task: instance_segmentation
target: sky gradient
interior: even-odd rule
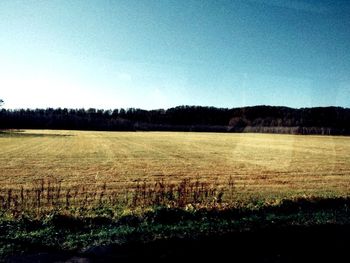
[[[167,108],[179,105],[195,105],[225,107],[234,107],[258,105],[274,105],[295,107],[330,106],[350,107],[350,1],[320,0],[279,0],[211,1],[199,0],[153,1],[141,0],[135,1],[79,0],[34,0],[0,0],[0,96],[5,102],[4,108],[45,108],[50,107],[87,108],[91,107],[107,109],[134,107],[148,109]]]

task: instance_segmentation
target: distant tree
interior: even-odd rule
[[[6,129],[10,128],[17,129],[64,129],[134,131],[132,130],[183,131],[201,131],[260,132],[312,134],[335,134],[350,135],[350,110],[338,107],[309,108],[295,109],[284,107],[261,106],[237,108],[232,109],[196,106],[180,106],[168,109],[144,110],[135,108],[108,110],[97,109],[91,108],[87,110],[83,109],[50,108],[44,109],[23,109],[13,110],[3,108],[4,101],[0,98],[0,129]]]
[[[114,109],[112,113],[112,117],[115,118],[117,118],[119,114],[119,110],[118,109]]]
[[[119,115],[121,118],[125,118],[126,114],[126,110],[122,108],[119,110]]]

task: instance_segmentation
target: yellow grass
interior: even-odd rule
[[[310,195],[348,195],[350,191],[350,137],[284,135],[268,134],[231,134],[203,133],[159,132],[104,132],[27,130],[23,134],[28,136],[0,137],[0,189],[13,188],[30,185],[37,179],[53,178],[62,180],[64,186],[81,185],[100,185],[106,182],[109,190],[122,190],[137,180],[155,181],[161,179],[174,182],[187,178],[199,179],[201,181],[218,182],[224,186],[231,175],[235,182],[237,196],[285,196],[305,194]],[[40,134],[46,136],[29,136],[29,134]],[[52,136],[54,135],[70,135],[68,136]]]

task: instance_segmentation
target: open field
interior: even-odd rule
[[[134,261],[147,258],[161,262],[165,259],[224,259],[231,257],[243,262],[302,262],[302,258],[309,262],[336,262],[348,256],[346,245],[350,230],[350,137],[313,136],[262,134],[243,134],[144,132],[94,132],[29,130],[24,132],[0,132],[0,145],[2,153],[0,159],[0,261],[5,260],[9,262],[64,261],[71,262],[80,258],[84,262],[96,262]],[[266,236],[270,236],[274,243],[266,242]]]
[[[219,184],[223,187],[232,177],[235,187],[235,197],[239,199],[252,198],[288,197],[297,195],[346,196],[350,193],[350,137],[284,135],[270,134],[234,134],[158,132],[100,132],[66,131],[29,130],[11,136],[4,134],[0,135],[1,154],[0,159],[0,188],[4,190],[10,188],[29,187],[35,180],[53,178],[62,180],[62,187],[83,185],[92,187],[106,183],[108,191],[122,191],[138,180],[150,182],[158,181],[163,179],[167,182],[179,182],[185,178]]]

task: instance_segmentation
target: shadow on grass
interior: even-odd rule
[[[132,262],[137,261],[168,262],[210,260],[236,262],[341,262],[349,259],[348,247],[350,240],[350,198],[301,198],[292,200],[284,200],[278,205],[261,207],[257,209],[237,208],[220,210],[216,209],[200,209],[193,212],[178,208],[168,208],[160,207],[138,215],[125,215],[115,219],[105,217],[79,218],[58,214],[42,219],[21,218],[16,221],[0,221],[0,245],[7,246],[12,245],[13,250],[8,252],[7,262],[52,262],[56,261],[71,262]],[[25,254],[18,253],[26,250]]]
[[[218,234],[203,235],[192,238],[186,238],[174,237],[154,240],[147,242],[135,239],[121,244],[114,243],[101,245],[94,245],[83,251],[70,251],[41,246],[33,246],[29,253],[11,256],[4,261],[9,262],[95,262],[177,262],[181,261],[188,262],[219,262],[301,262],[348,262],[349,258],[348,248],[350,231],[350,225],[316,225],[314,226],[299,226],[271,227],[258,230]]]
[[[319,225],[315,226],[296,226],[272,227],[250,231],[219,234],[205,235],[198,238],[175,238],[156,240],[147,243],[137,242],[132,242],[121,245],[108,245],[92,247],[79,255],[82,258],[88,259],[88,262],[120,262],[121,260],[125,262],[147,261],[154,262],[221,262],[323,262],[348,262],[343,260],[349,259],[348,252],[348,245],[350,230],[350,226],[326,225]]]
[[[5,130],[1,131],[0,132],[0,138],[5,137],[15,138],[18,137],[68,137],[73,136],[75,135],[61,134],[53,134],[35,133],[25,133],[22,131],[11,131]]]

